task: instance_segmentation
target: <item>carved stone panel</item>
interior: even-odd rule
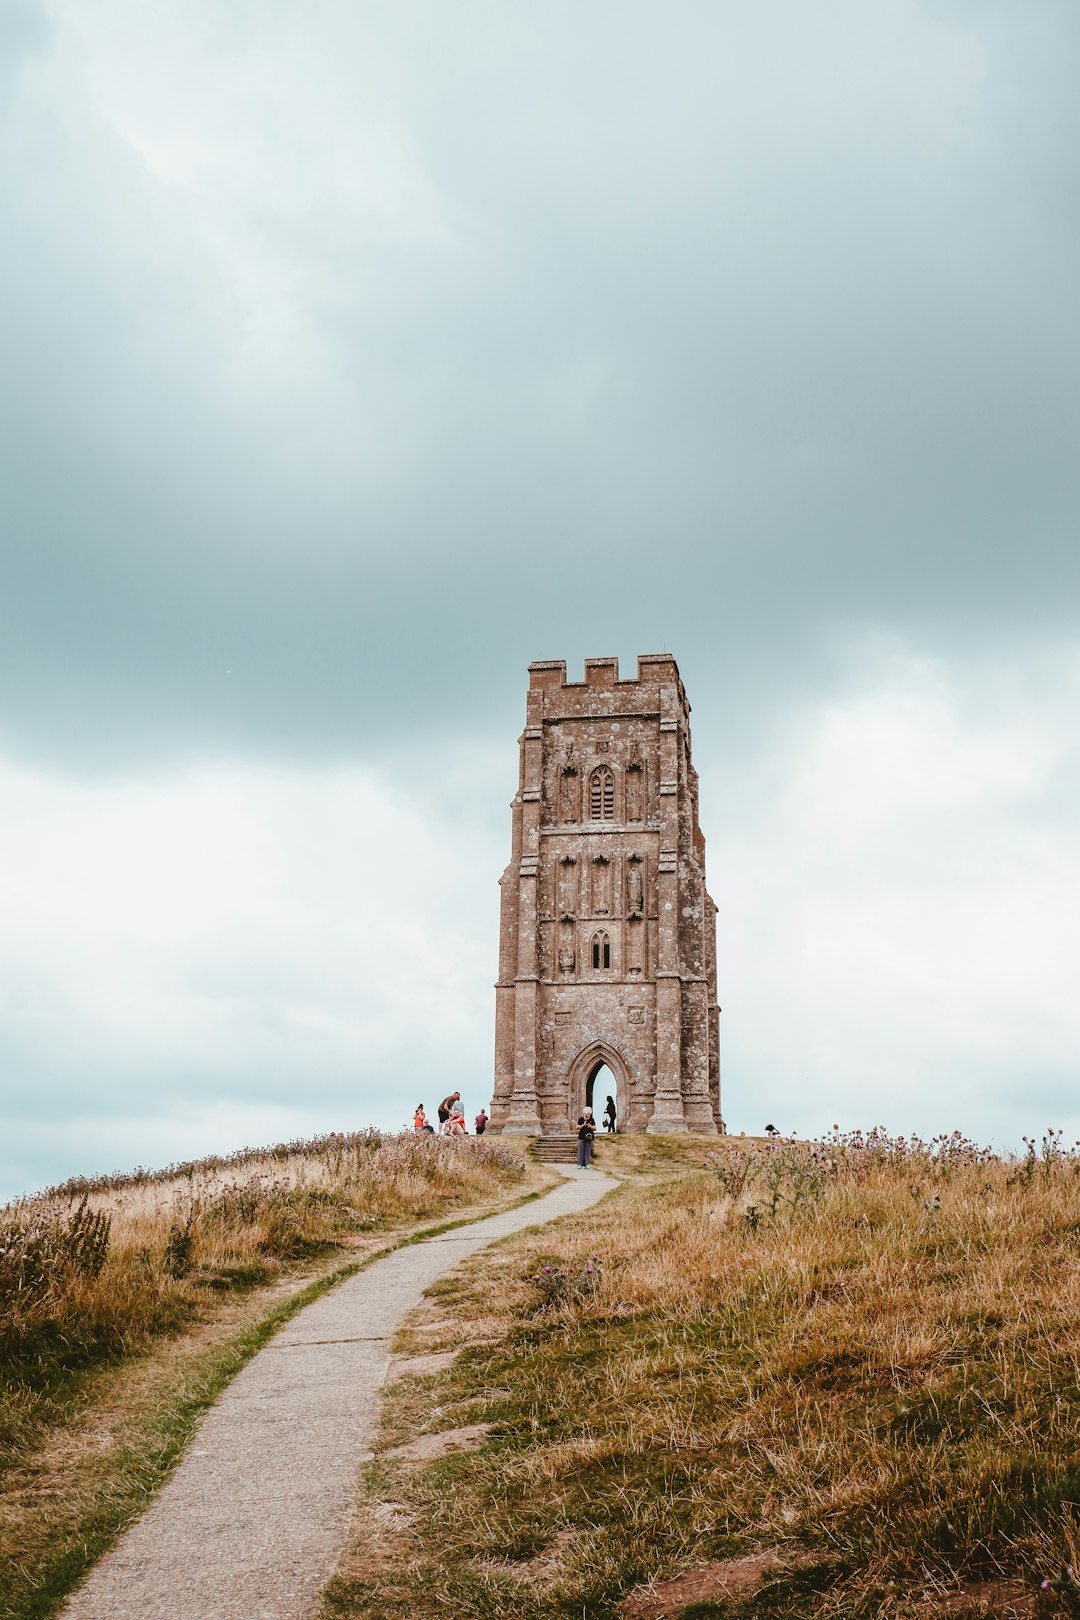
[[[636,745],[628,763],[625,778],[625,818],[627,822],[638,822],[644,819],[644,770]]]
[[[559,795],[558,814],[559,820],[565,824],[574,824],[578,818],[578,801],[579,789],[577,773],[572,761],[572,755],[568,749],[559,776]]]
[[[592,913],[597,916],[609,914],[611,909],[611,863],[602,855],[594,860],[592,870]]]
[[[578,907],[578,891],[577,864],[573,857],[567,855],[558,864],[558,893],[557,904],[559,917],[563,920],[571,920],[576,916]]]
[[[644,945],[644,923],[640,920],[630,920],[626,927],[626,965],[627,977],[638,978],[642,976],[644,965],[643,959]]]
[[[644,884],[642,867],[643,863],[638,855],[631,855],[627,864],[626,886],[627,916],[631,919],[639,919],[643,916],[644,906]]]

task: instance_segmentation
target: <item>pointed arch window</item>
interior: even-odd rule
[[[612,820],[614,816],[614,775],[608,766],[601,766],[593,771],[590,780],[590,815],[592,820]]]
[[[594,935],[592,943],[592,965],[594,969],[610,969],[612,960],[611,955],[611,944],[610,937],[606,932],[600,931]]]

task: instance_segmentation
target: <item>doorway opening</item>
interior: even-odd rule
[[[569,1065],[566,1073],[568,1116],[575,1130],[577,1120],[584,1108],[590,1107],[599,1130],[603,1134],[603,1117],[608,1096],[612,1097],[615,1104],[617,1129],[629,1128],[630,1091],[630,1073],[625,1059],[618,1049],[603,1041],[594,1040],[578,1052]]]
[[[587,1080],[585,1094],[585,1106],[591,1109],[598,1132],[605,1131],[605,1115],[609,1099],[617,1109],[618,1090],[616,1077],[606,1063],[601,1062],[596,1066]],[[616,1129],[618,1125],[618,1119],[616,1114]]]

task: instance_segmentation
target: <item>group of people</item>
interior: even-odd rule
[[[442,1100],[437,1108],[438,1130],[428,1121],[423,1103],[416,1105],[414,1119],[414,1130],[418,1133],[440,1134],[445,1136],[468,1135],[459,1091],[454,1091]],[[474,1125],[475,1134],[483,1135],[489,1119],[483,1106],[475,1118]]]
[[[438,1130],[428,1120],[422,1102],[415,1107],[414,1130],[418,1133],[424,1132],[446,1136],[459,1136],[468,1134],[460,1092],[454,1091],[442,1100],[437,1108]],[[589,1168],[597,1127],[591,1107],[586,1107],[578,1121],[578,1167]],[[613,1135],[616,1129],[616,1107],[613,1097],[608,1095],[602,1117],[604,1129]],[[482,1106],[474,1121],[475,1135],[484,1135],[488,1121],[486,1112]]]

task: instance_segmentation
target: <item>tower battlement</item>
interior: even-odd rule
[[[616,684],[626,685],[647,682],[654,684],[675,683],[682,684],[676,661],[672,655],[665,653],[651,653],[637,656],[637,675],[620,679],[618,658],[614,656],[587,657],[584,662],[584,681],[567,681],[567,660],[537,660],[529,663],[530,687],[534,689],[552,690],[566,685],[604,687]]]
[[[614,656],[587,658],[582,681],[568,681],[564,659],[531,662],[509,864],[503,876],[492,1131],[563,1133],[592,1102],[594,1081],[607,1071],[622,1130],[715,1132],[720,1128],[715,908],[705,889],[705,843],[698,824],[698,778],[690,759],[689,706],[674,657],[659,652],[638,657],[636,677],[622,679]]]
[[[537,660],[529,664],[530,689],[548,691],[569,687],[601,688],[637,686],[641,684],[658,685],[675,684],[685,700],[685,695],[675,657],[666,653],[651,653],[637,656],[637,675],[620,678],[618,657],[602,656],[584,659],[584,681],[568,681],[566,660]]]

